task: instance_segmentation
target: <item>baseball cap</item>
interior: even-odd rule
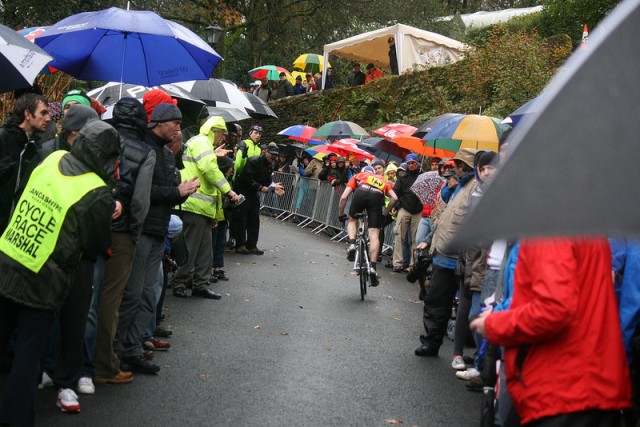
[[[469,148],[461,148],[457,153],[453,160],[462,162],[468,165],[470,168],[474,168],[474,160],[477,150]]]
[[[165,103],[159,103],[154,109],[151,115],[150,120],[148,124],[148,128],[153,128],[159,123],[172,121],[177,120],[182,120],[182,115],[179,109],[176,105]]]
[[[278,145],[274,142],[270,142],[267,147],[267,151],[272,154],[278,155],[279,153],[279,149]]]
[[[404,163],[402,163],[398,166],[398,170],[408,171],[407,170],[407,164],[403,162]]]
[[[93,120],[98,120],[99,117],[95,110],[89,106],[82,104],[74,104],[70,106],[62,125],[62,131],[78,131],[87,123]]]

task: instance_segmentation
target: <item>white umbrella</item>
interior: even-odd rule
[[[0,70],[2,70],[2,78],[0,78],[0,93],[6,92],[15,89],[28,87],[32,85],[34,80],[40,72],[53,58],[33,43],[18,34],[12,29],[0,24]]]
[[[181,88],[189,93],[196,98],[203,100],[207,105],[214,106],[219,106],[220,103],[228,104],[235,108],[244,108],[253,110],[251,103],[235,85],[229,82],[216,79],[210,79],[206,80],[193,80],[174,83],[173,85]]]

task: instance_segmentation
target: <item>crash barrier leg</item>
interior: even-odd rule
[[[320,181],[318,187],[316,198],[316,205],[312,217],[314,222],[320,224],[312,230],[313,233],[318,234],[329,226],[326,222],[333,195],[333,188],[327,181]]]

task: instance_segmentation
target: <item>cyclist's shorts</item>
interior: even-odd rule
[[[382,209],[384,205],[385,198],[381,192],[357,188],[353,195],[349,211],[349,216],[353,216],[360,213],[366,209],[368,217],[368,224],[369,228],[381,228],[383,224],[383,220]]]

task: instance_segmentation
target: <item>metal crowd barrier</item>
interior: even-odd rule
[[[339,201],[344,189],[344,185],[337,187],[332,187],[328,182],[301,176],[297,174],[274,172],[272,182],[282,183],[286,193],[282,196],[278,196],[274,193],[261,193],[261,211],[283,221],[291,219],[301,228],[312,227],[311,232],[317,234],[324,232],[330,235],[332,240],[341,241],[347,238],[346,228],[338,219]],[[387,225],[384,231],[384,241],[382,247],[383,251],[393,247],[395,236],[393,230],[395,223]],[[351,199],[350,197],[345,208],[345,214],[349,211]]]

